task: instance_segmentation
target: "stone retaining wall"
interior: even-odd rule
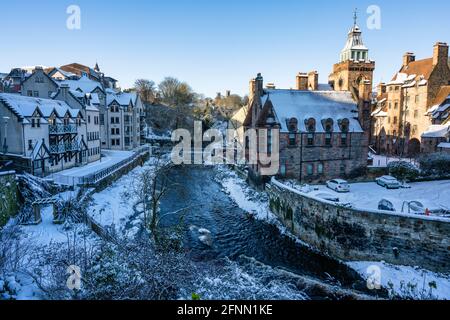
[[[302,240],[318,250],[335,258],[347,261],[385,261],[392,264],[411,266],[419,266],[437,272],[450,272],[450,220],[442,218],[398,214],[381,211],[360,210],[341,206],[320,199],[316,199],[283,185],[275,180],[265,187],[270,196],[270,205],[271,209],[293,233]]]
[[[9,219],[17,214],[19,207],[18,192],[16,180],[16,175],[14,171],[10,171],[8,172],[0,172],[0,227],[5,225]]]

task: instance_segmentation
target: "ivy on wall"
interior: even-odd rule
[[[0,227],[4,226],[8,221],[9,219],[17,214],[19,208],[18,203],[17,186],[14,175],[4,176],[0,177]]]

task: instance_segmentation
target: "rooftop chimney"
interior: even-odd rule
[[[313,91],[317,91],[318,89],[318,83],[319,75],[317,71],[313,71],[308,73],[308,90]]]
[[[447,43],[439,42],[437,42],[434,47],[433,56],[433,66],[434,66],[440,63],[443,64],[448,63],[449,47]]]
[[[255,93],[259,95],[259,96],[263,96],[264,92],[264,88],[263,90],[264,85],[264,81],[261,73],[258,73],[256,78],[255,81]]]
[[[382,82],[380,83],[379,84],[377,88],[377,92],[378,96],[382,95],[382,94],[386,93],[386,84]]]
[[[305,73],[298,73],[297,77],[296,78],[296,89],[299,90],[305,91],[308,90],[308,75]]]
[[[69,85],[67,84],[61,84],[60,87],[60,92],[61,92],[63,97],[67,97],[69,89]]]
[[[403,56],[403,66],[406,67],[410,63],[414,61],[415,61],[415,57],[414,53],[408,52]]]

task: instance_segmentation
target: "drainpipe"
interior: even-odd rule
[[[303,132],[300,132],[300,164],[300,183],[302,182],[303,174],[302,175],[303,169]]]

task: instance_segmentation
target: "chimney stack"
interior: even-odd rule
[[[414,61],[415,61],[415,57],[414,53],[408,52],[403,56],[403,67],[406,67],[410,63]]]
[[[255,81],[255,93],[261,97],[264,93],[264,81],[261,73],[258,73],[256,78]]]
[[[296,78],[296,89],[299,90],[304,91],[308,90],[308,75],[305,73],[298,73],[297,77]]]
[[[308,73],[308,90],[313,91],[317,91],[318,89],[318,83],[319,75],[317,71],[313,71]]]
[[[449,53],[449,47],[447,43],[439,42],[437,42],[434,47],[433,56],[433,66],[435,66],[439,64],[444,64],[448,63]]]
[[[69,89],[69,85],[67,84],[61,84],[60,86],[60,90],[63,96],[63,97],[67,97]]]

